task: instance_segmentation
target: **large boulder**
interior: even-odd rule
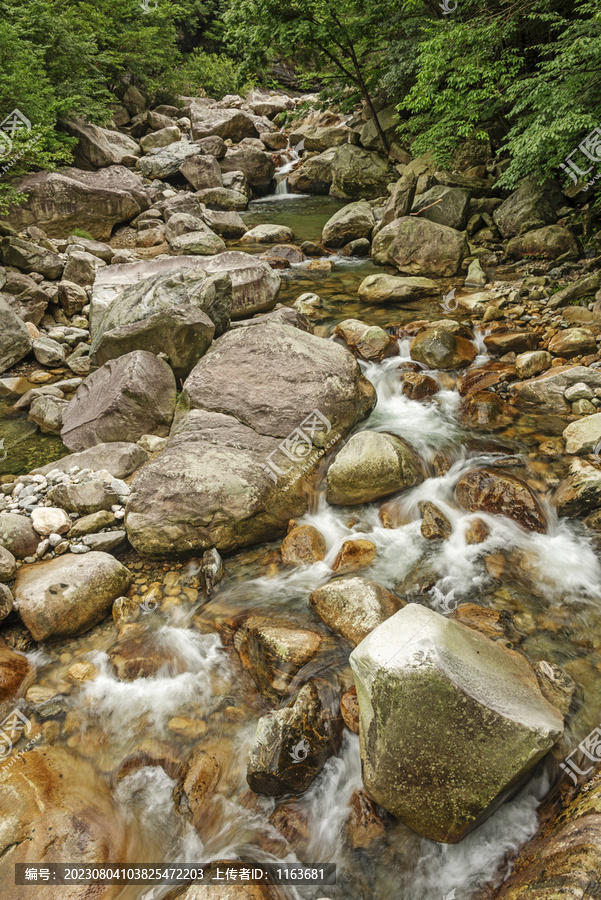
[[[332,183],[330,189],[330,196],[341,199],[372,199],[387,195],[387,185],[396,182],[399,175],[384,156],[351,144],[344,144],[336,150],[332,162]]]
[[[0,515],[0,544],[19,560],[36,552],[39,542],[39,538],[33,528],[31,520],[28,516],[3,511]]]
[[[0,374],[9,369],[30,352],[32,348],[32,340],[29,332],[25,324],[16,314],[4,298],[0,295]]]
[[[568,474],[559,485],[554,498],[559,516],[580,517],[601,507],[601,471],[598,467],[578,458],[573,458],[570,464]]]
[[[203,222],[199,221],[198,226],[198,230],[182,234],[169,240],[169,245],[171,250],[174,254],[208,256],[211,256],[225,251],[226,247],[225,243],[222,238],[217,235]]]
[[[585,417],[569,424],[562,433],[566,444],[566,453],[578,455],[592,453],[597,447],[601,441],[601,413],[596,413]]]
[[[334,579],[313,591],[309,598],[310,605],[315,612],[330,629],[344,637],[356,646],[375,628],[405,605],[405,601],[393,594],[381,585],[359,576],[347,576]]]
[[[26,273],[36,272],[48,279],[55,279],[60,277],[64,268],[64,264],[58,254],[38,244],[15,237],[6,237],[2,239],[1,248],[2,261],[5,266],[13,266]]]
[[[52,173],[42,172],[27,176],[15,185],[17,190],[28,195],[26,202],[10,208],[8,222],[19,231],[33,224],[44,230],[49,237],[64,238],[83,225],[99,241],[108,240],[115,225],[128,222],[148,208],[150,204],[142,179],[123,166],[111,166],[94,172],[71,168]]]
[[[57,859],[77,861],[80,866],[98,866],[121,865],[134,861],[135,853],[129,824],[122,807],[113,797],[107,779],[98,775],[95,766],[81,755],[62,747],[45,745],[16,755],[0,769],[0,814],[3,824],[0,846],[0,879],[3,884],[3,900],[20,900],[28,889],[15,884],[15,865],[53,865]],[[91,893],[89,884],[61,888],[61,895],[70,900],[86,900]],[[36,883],[35,900],[51,900],[57,896],[56,887],[51,880]],[[97,885],[92,889],[95,900],[114,900],[119,890],[112,884]]]
[[[539,376],[511,385],[511,393],[513,397],[513,402],[521,407],[534,407],[545,412],[564,414],[569,413],[570,407],[564,396],[565,390],[580,382],[586,383],[592,390],[601,388],[601,371],[582,366],[561,367],[550,368]]]
[[[525,257],[537,257],[553,259],[568,253],[577,258],[580,252],[578,241],[569,229],[559,225],[549,225],[512,238],[508,243],[506,250],[507,255],[512,258],[519,259]]]
[[[462,476],[456,486],[456,494],[459,504],[470,512],[484,512],[503,515],[513,519],[526,529],[544,533],[546,529],[545,518],[539,501],[530,487],[518,478],[506,472],[489,468],[471,469]]]
[[[153,318],[158,313],[173,313],[179,307],[190,307],[205,314],[213,324],[216,336],[220,336],[229,327],[232,304],[232,288],[229,273],[208,275],[201,268],[184,268],[161,272],[125,287],[105,310],[101,318],[94,316],[91,331],[92,341],[90,351],[93,361],[100,365],[112,358],[103,347],[113,331]],[[154,353],[167,352],[163,344],[170,340],[166,333],[163,340],[151,348]],[[158,340],[160,334],[152,327]]]
[[[177,419],[164,452],[137,475],[126,510],[126,526],[130,540],[140,552],[151,555],[187,553],[209,548],[230,549],[251,544],[284,532],[290,518],[307,507],[301,474],[314,472],[321,455],[371,411],[375,399],[373,387],[364,379],[354,358],[342,347],[290,326],[267,321],[230,331],[214,343],[185,382],[182,400],[191,410]]]
[[[186,141],[180,141],[150,151],[137,161],[137,167],[143,176],[154,179],[162,179],[176,175],[185,161],[202,154],[201,148]]]
[[[227,251],[216,256],[203,259],[203,267],[208,274],[224,273],[230,276],[232,284],[232,319],[239,319],[272,310],[276,304],[281,284],[280,276],[264,261],[252,255],[239,251]]]
[[[140,141],[140,146],[145,154],[153,150],[169,146],[177,142],[181,142],[182,136],[181,131],[177,125],[171,124],[152,132],[142,137]]]
[[[348,205],[337,211],[325,224],[322,231],[322,241],[326,246],[341,247],[353,240],[364,238],[370,238],[375,222],[371,206],[366,201],[360,201]]]
[[[13,590],[15,601],[20,617],[34,639],[39,642],[49,639],[81,634],[100,622],[108,613],[115,599],[126,592],[132,580],[129,570],[108,553],[92,551],[84,555],[69,554],[33,564],[26,564],[19,569]]]
[[[275,165],[271,155],[262,151],[248,146],[242,145],[238,147],[228,149],[224,158],[219,160],[219,166],[222,173],[235,172],[243,172],[250,186],[260,193],[267,193],[275,172]]]
[[[494,222],[504,238],[510,238],[544,226],[557,221],[559,209],[565,205],[565,200],[557,182],[550,179],[540,186],[533,177],[522,180],[519,186],[493,213]]]
[[[73,151],[74,165],[81,169],[94,171],[98,169],[110,166],[123,164],[124,160],[140,157],[140,148],[137,142],[131,137],[120,132],[104,128],[78,120],[71,119],[61,121],[61,128],[71,136],[76,137],[78,141]]]
[[[229,139],[236,144],[247,137],[256,138],[260,135],[256,128],[254,118],[242,110],[233,108],[207,107],[198,102],[193,100],[183,114],[188,115],[191,121],[193,140],[198,141],[206,137],[216,135],[225,140]]]
[[[422,277],[403,277],[377,273],[379,274],[368,275],[361,283],[358,290],[359,299],[366,304],[375,305],[384,305],[410,302],[440,295],[440,289],[437,283],[431,279]]]
[[[310,157],[303,161],[301,165],[288,175],[287,179],[290,190],[295,193],[306,193],[314,195],[328,195],[333,179],[333,164],[337,152],[337,148],[332,148],[316,156]]]
[[[564,329],[558,332],[549,342],[548,349],[550,353],[567,359],[585,354],[595,354],[597,349],[596,339],[594,333],[586,327],[578,328],[577,327]]]
[[[392,222],[381,230],[374,239],[372,247],[372,256],[375,263],[383,265],[395,265],[400,272],[409,275],[421,275],[437,277],[457,275],[463,259],[468,255],[469,250],[465,234],[447,226],[437,224],[421,217],[406,216]]]
[[[418,180],[418,175],[408,167],[401,178],[396,183],[393,189],[390,197],[386,205],[381,219],[376,227],[376,233],[384,227],[396,220],[409,215],[412,208]]]
[[[311,125],[306,125],[290,133],[290,141],[293,146],[297,146],[299,143],[304,142],[304,151],[321,153],[331,148],[336,147],[347,143],[351,130],[348,126],[342,125],[327,126]]]
[[[221,170],[218,162],[212,155],[196,155],[187,158],[181,165],[179,171],[192,186],[196,190],[200,190],[223,186]]]
[[[334,505],[354,505],[372,501],[414,486],[424,480],[419,458],[410,446],[396,435],[379,432],[361,431],[353,436],[337,455],[327,473],[327,500]]]
[[[470,197],[470,191],[464,188],[449,187],[442,185],[436,185],[418,196],[413,204],[412,213],[420,213],[420,218],[425,218],[438,224],[447,226],[460,231],[464,229],[467,223]]]
[[[328,703],[326,685],[320,690],[315,682],[310,682],[301,688],[298,694],[286,707],[270,713],[259,720],[255,737],[249,756],[247,774],[248,785],[254,792],[276,797],[291,793],[297,795],[305,792],[328,760],[339,749],[342,723],[339,715],[333,717],[334,702]]]
[[[111,360],[89,376],[77,390],[73,398],[63,412],[62,440],[69,450],[75,451],[84,450],[97,444],[114,440],[135,442],[145,434],[167,435],[174,411],[176,396],[176,384],[174,375],[168,364],[150,352],[141,350],[129,353],[115,360]]]
[[[400,123],[400,118],[395,105],[391,105],[380,110],[377,114],[379,124],[389,144],[394,143],[397,136],[397,130]],[[361,145],[368,150],[374,150],[381,151],[383,150],[380,138],[373,117],[370,117],[362,128],[359,137]]]
[[[532,667],[523,656],[442,615],[418,604],[409,604],[371,632],[349,657],[356,683],[360,715],[360,738],[363,781],[373,799],[424,838],[446,843],[456,843],[491,815],[563,734],[563,715],[543,697]]]

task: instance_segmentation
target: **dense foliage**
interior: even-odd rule
[[[167,102],[180,93],[220,96],[248,90],[256,81],[271,86],[273,66],[283,64],[293,67],[302,85],[320,84],[326,97],[348,111],[361,98],[369,109],[395,103],[401,116],[400,139],[415,155],[431,149],[440,163],[450,166],[454,147],[470,134],[486,135],[509,159],[503,178],[508,187],[530,173],[540,180],[552,173],[570,181],[558,166],[601,122],[601,4],[596,0],[403,0],[215,0],[0,0],[0,120],[17,107],[32,123],[32,132],[15,136],[10,156],[0,158],[0,204],[4,184],[25,172],[69,160],[72,140],[55,128],[62,115],[80,115],[100,124],[110,121],[112,106],[131,82],[157,102]]]

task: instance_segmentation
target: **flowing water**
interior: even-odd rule
[[[282,567],[276,542],[239,553],[226,560],[226,576],[207,603],[201,598],[198,562],[164,563],[141,561],[131,552],[122,557],[136,575],[132,593],[140,599],[152,589],[159,605],[141,617],[147,654],[162,661],[152,677],[119,682],[107,654],[117,637],[111,620],[80,637],[31,654],[39,669],[38,683],[63,695],[58,741],[78,750],[110,781],[115,799],[128,818],[140,862],[207,862],[213,860],[336,862],[339,873],[337,886],[287,888],[290,898],[349,900],[440,900],[455,889],[457,900],[470,900],[497,870],[506,873],[517,850],[537,829],[537,805],[557,781],[557,762],[546,760],[519,794],[458,845],[445,846],[418,837],[401,823],[389,824],[385,838],[368,849],[351,849],[346,831],[351,798],[361,781],[358,738],[347,731],[339,755],[331,759],[305,795],[278,801],[252,794],[246,783],[246,762],[258,719],[268,710],[232,648],[233,627],[251,612],[271,616],[285,614],[326,633],[307,603],[311,591],[331,578],[331,566],[344,540],[364,536],[377,545],[376,562],[361,574],[448,613],[463,599],[512,614],[521,649],[532,661],[546,659],[563,665],[579,685],[579,707],[554,755],[558,761],[601,720],[601,614],[601,568],[598,548],[582,524],[550,516],[548,534],[526,533],[508,518],[482,514],[491,531],[484,544],[467,545],[464,532],[472,516],[457,508],[453,489],[460,475],[478,464],[503,463],[513,472],[536,474],[542,485],[557,483],[556,463],[542,464],[537,455],[537,436],[557,433],[557,424],[543,417],[522,416],[494,434],[470,431],[462,424],[455,381],[446,373],[433,373],[442,387],[437,396],[422,403],[402,395],[400,373],[409,361],[407,342],[400,341],[400,356],[361,368],[377,390],[378,403],[369,420],[358,426],[400,435],[419,452],[430,477],[387,505],[393,519],[383,524],[378,503],[347,510],[326,503],[323,478],[302,521],[316,526],[325,537],[328,552],[322,562],[294,570]],[[327,304],[321,330],[349,316],[380,324],[442,317],[438,301],[382,310],[360,305],[356,293],[361,280],[376,269],[371,262],[334,258],[332,272],[309,270],[305,263],[283,271],[282,301],[290,303],[303,291],[316,290]],[[175,780],[160,766],[129,767],[124,762],[144,750],[175,764],[198,743],[220,758],[222,777],[198,832],[174,811],[172,796]],[[247,223],[279,222],[292,226],[297,240],[319,240],[323,223],[339,205],[329,199],[282,194],[251,203]],[[449,541],[432,543],[421,536],[418,502],[433,500],[454,525]],[[283,803],[306,828],[296,855],[268,819]],[[329,659],[325,675],[344,689],[352,684],[347,647]],[[100,674],[76,688],[66,679],[67,668],[84,659],[92,662]],[[41,439],[22,436],[29,462],[36,447],[42,463],[48,458]],[[119,895],[126,900],[141,898],[148,889],[130,886]],[[502,575],[488,572],[485,557],[502,558]],[[428,591],[417,589],[426,575]],[[441,279],[441,297],[450,281]]]

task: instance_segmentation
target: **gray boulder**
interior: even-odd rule
[[[141,174],[147,178],[162,179],[175,175],[179,170],[184,161],[202,153],[199,147],[186,141],[181,141],[162,148],[154,149],[138,160],[137,167]]]
[[[557,221],[559,209],[565,205],[565,199],[558,183],[552,179],[547,180],[544,184],[540,185],[532,178],[525,178],[519,186],[493,213],[494,222],[504,238],[510,238],[555,222]]]
[[[145,186],[139,177],[123,166],[111,166],[92,173],[73,167],[54,173],[41,172],[28,176],[14,185],[18,190],[28,195],[25,202],[11,208],[8,219],[9,223],[19,231],[30,225],[35,225],[44,230],[49,237],[65,238],[84,223],[87,230],[99,241],[110,239],[113,226],[132,220],[151,205]]]
[[[491,815],[563,734],[563,716],[542,696],[534,670],[523,656],[421,605],[409,604],[369,634],[351,655],[359,705],[363,783],[374,800],[424,838],[454,844]]]
[[[46,475],[55,469],[66,473],[76,465],[79,469],[102,470],[107,470],[114,478],[123,479],[130,475],[148,459],[148,453],[136,443],[116,442],[99,444],[86,450],[68,455],[35,470],[31,473]],[[0,543],[2,543],[2,519],[0,515]]]
[[[137,475],[126,510],[126,527],[130,541],[141,552],[150,555],[177,554],[215,547],[222,550],[253,544],[284,531],[290,517],[306,507],[306,495],[299,478],[302,471],[313,473],[323,452],[371,411],[375,396],[372,386],[364,379],[354,358],[342,347],[287,325],[267,321],[232,330],[215,342],[187,379],[181,400],[191,411],[178,417],[164,452]],[[282,378],[283,371],[294,373],[292,378]]]
[[[341,199],[371,199],[387,195],[387,185],[398,181],[398,174],[385,157],[377,153],[369,151],[351,144],[345,144],[337,149],[332,161],[332,172],[333,176],[330,191],[331,196]]]
[[[305,159],[299,167],[289,174],[287,179],[290,190],[295,193],[306,193],[314,195],[328,195],[333,179],[333,165],[338,148],[332,148],[323,153]]]
[[[550,259],[554,259],[569,253],[574,260],[580,256],[580,246],[578,240],[569,229],[559,225],[550,225],[528,232],[512,238],[507,245],[506,252],[509,257],[516,259],[527,257],[540,257]]]
[[[407,443],[395,435],[378,432],[362,431],[353,436],[337,455],[327,473],[327,500],[334,505],[354,505],[372,501],[414,486],[424,480],[419,458]]]
[[[199,190],[222,186],[223,182],[220,166],[215,157],[208,155],[197,155],[188,158],[181,165],[179,170],[182,174],[195,190]]]
[[[42,433],[60,434],[62,427],[62,418],[64,410],[68,403],[66,399],[59,398],[49,395],[42,395],[35,398],[31,404],[28,415],[28,421],[35,423],[40,429]]]
[[[61,438],[69,450],[83,450],[96,444],[112,441],[136,441],[145,434],[167,435],[173,417],[176,395],[176,385],[173,373],[167,364],[152,353],[145,351],[135,351],[115,360],[111,360],[89,376],[79,388],[64,411]]]
[[[228,251],[213,257],[203,259],[202,264],[206,272],[215,275],[221,273],[229,275],[232,283],[232,319],[240,319],[273,309],[276,304],[281,284],[280,276],[264,261],[255,256],[239,251]]]
[[[60,257],[54,252],[35,243],[16,237],[6,237],[2,239],[1,247],[2,261],[5,266],[14,266],[26,273],[37,272],[49,279],[56,279],[62,274],[64,265]]]
[[[250,186],[260,193],[266,193],[275,174],[275,165],[270,154],[254,148],[243,146],[228,149],[224,158],[218,162],[222,173],[237,172],[243,172]]]
[[[410,302],[440,295],[440,289],[437,283],[431,279],[418,277],[400,277],[383,274],[368,275],[361,283],[358,290],[358,297],[364,303],[374,305],[383,305]]]
[[[45,335],[42,335],[33,342],[33,350],[35,358],[40,365],[51,367],[61,366],[65,359],[65,350],[63,345]]]
[[[429,190],[421,194],[416,198],[412,209],[412,213],[419,213],[421,218],[461,231],[466,227],[469,207],[470,193],[467,189],[455,187],[447,187],[443,185],[436,185]]]
[[[199,222],[199,227],[196,231],[183,234],[173,238],[169,242],[170,248],[174,254],[208,256],[212,256],[224,252],[226,248],[225,243],[222,238],[217,235],[203,222]]]
[[[397,130],[400,122],[400,118],[395,106],[391,105],[382,109],[377,113],[380,126],[390,145],[394,142],[397,136]],[[363,147],[369,150],[383,151],[381,141],[375,124],[373,118],[369,118],[367,122],[363,126],[360,133],[360,142]]]
[[[0,374],[9,369],[29,353],[32,347],[32,340],[25,324],[16,314],[6,300],[0,294]]]
[[[469,250],[465,233],[457,231],[447,226],[437,224],[421,217],[406,216],[392,222],[381,230],[374,239],[372,247],[372,256],[375,263],[382,265],[395,265],[402,274],[441,277],[455,275],[459,270],[462,261],[468,254]]]
[[[353,240],[364,238],[370,239],[375,222],[371,206],[365,200],[350,204],[338,211],[327,221],[322,230],[322,241],[326,246],[341,247]]]
[[[178,126],[171,124],[164,127],[144,136],[140,139],[140,146],[145,155],[151,151],[169,146],[181,141],[182,135]]]
[[[18,559],[22,559],[35,553],[39,542],[39,537],[34,530],[30,518],[24,515],[2,512],[0,516],[0,544]]]
[[[125,161],[134,159],[140,156],[140,148],[137,142],[129,136],[117,131],[111,130],[77,120],[71,119],[61,121],[61,128],[70,135],[79,139],[74,149],[74,165],[81,169],[94,171],[98,169],[114,165],[121,165]]]
[[[193,138],[196,141],[211,136],[217,135],[224,140],[231,139],[233,143],[238,143],[245,137],[257,138],[259,134],[252,117],[242,110],[221,108],[217,107],[208,108],[197,101],[192,101],[188,109],[183,113],[188,115],[191,121]]]
[[[100,622],[110,611],[113,601],[127,591],[132,580],[130,572],[110,554],[92,551],[82,556],[68,555],[30,565],[24,565],[19,569],[13,589],[14,600],[23,623],[36,641],[40,642],[56,638],[81,634]]]
[[[85,251],[75,249],[72,245],[69,249],[68,257],[63,274],[63,278],[67,281],[78,285],[84,288],[94,283],[98,270],[106,266],[106,263],[94,255]]]
[[[405,601],[393,594],[381,585],[360,576],[350,577],[349,576],[334,579],[313,591],[309,598],[310,605],[316,614],[330,629],[344,637],[356,646],[375,628],[384,622],[405,605]]]

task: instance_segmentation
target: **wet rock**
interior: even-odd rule
[[[175,807],[181,814],[197,828],[201,827],[207,811],[207,800],[214,792],[221,774],[221,768],[217,756],[199,746],[194,749],[184,763],[183,770],[178,779],[173,796]]]
[[[470,198],[470,191],[464,188],[453,187],[437,184],[417,197],[412,208],[412,212],[420,214],[420,218],[461,231],[465,229],[467,222],[467,217]]]
[[[582,366],[561,367],[551,368],[539,376],[516,384],[511,386],[514,403],[524,406],[535,406],[541,411],[564,414],[569,413],[569,407],[564,397],[565,390],[572,385],[584,381],[593,389],[601,387],[601,372]]]
[[[465,234],[443,225],[436,224],[420,217],[406,216],[392,222],[381,230],[374,239],[372,247],[372,256],[375,263],[381,265],[393,264],[404,274],[409,275],[443,277],[457,274],[462,261],[468,254],[468,247]]]
[[[334,333],[342,339],[356,356],[367,361],[380,361],[385,358],[398,353],[397,343],[379,326],[369,326],[359,320],[347,319],[336,325]]]
[[[482,267],[479,259],[474,259],[470,264],[466,278],[464,282],[465,286],[483,286],[487,283],[488,278]]]
[[[439,386],[435,379],[423,373],[408,373],[403,376],[402,389],[403,395],[412,400],[421,400],[431,397],[439,391]]]
[[[528,350],[534,350],[538,344],[539,338],[535,332],[525,331],[502,330],[497,331],[485,336],[484,341],[486,348],[493,354],[503,355],[510,352],[521,353]]]
[[[489,816],[562,735],[564,718],[541,694],[534,672],[524,657],[418,604],[409,604],[369,635],[350,656],[359,698],[361,751],[364,785],[375,801],[425,838],[454,844]],[[474,733],[482,736],[476,756],[471,750]]]
[[[182,893],[171,893],[165,896],[164,900],[286,900],[283,888],[272,885],[245,885],[236,883],[219,885],[219,883],[203,883],[190,886]],[[220,860],[218,867],[222,877],[228,866],[240,866],[239,860]],[[212,875],[206,875],[208,879],[215,877],[216,869]]]
[[[41,172],[28,176],[18,183],[18,189],[28,194],[27,200],[10,211],[9,221],[15,228],[22,229],[33,223],[44,230],[49,237],[66,237],[84,222],[86,229],[98,240],[106,240],[110,238],[114,225],[132,220],[151,205],[142,180],[123,166],[111,166],[96,172],[89,172],[71,167],[60,172]]]
[[[494,222],[504,238],[510,238],[533,230],[557,221],[559,209],[565,205],[565,199],[557,182],[550,179],[542,185],[537,184],[534,178],[523,179],[518,188],[493,213]]]
[[[537,375],[545,371],[550,368],[552,361],[552,357],[549,352],[542,350],[533,350],[525,352],[519,354],[515,363],[516,374],[519,379],[527,379]]]
[[[120,631],[119,640],[110,650],[108,654],[118,680],[129,682],[141,678],[151,678],[160,673],[173,677],[185,671],[187,667],[182,658],[164,641],[152,639],[142,626],[130,624],[130,618],[118,614]],[[89,553],[83,559],[89,558],[93,554]],[[113,618],[117,617],[113,610]],[[122,628],[127,624],[128,628]]]
[[[83,450],[97,444],[113,440],[135,441],[145,434],[155,433],[162,437],[168,433],[174,411],[176,395],[175,377],[168,365],[149,351],[135,351],[115,360],[111,360],[87,378],[78,389],[63,414],[62,440],[70,450]]]
[[[14,579],[16,572],[16,560],[12,553],[4,547],[0,545],[0,583],[10,582]]]
[[[293,799],[279,804],[269,817],[269,822],[282,836],[300,859],[306,858],[306,854],[311,842],[311,831],[308,812],[301,803]]]
[[[562,715],[567,716],[570,710],[576,689],[576,684],[567,672],[558,665],[544,660],[535,663],[534,668],[542,694],[550,703],[560,711]]]
[[[30,352],[32,345],[32,340],[25,324],[16,314],[6,300],[0,294],[0,374],[8,370]]]
[[[531,488],[524,482],[509,473],[489,468],[472,469],[461,477],[456,487],[457,500],[463,508],[471,512],[481,511],[506,516],[514,520],[526,529],[544,533],[547,527],[540,504]]]
[[[553,259],[568,253],[577,259],[581,253],[578,242],[570,230],[558,225],[550,225],[513,238],[508,242],[506,253],[510,258],[519,259],[525,257],[535,257]]]
[[[352,577],[336,578],[311,593],[309,601],[313,610],[331,630],[344,637],[356,646],[376,627],[400,609],[405,602],[380,585],[358,576]]]
[[[371,206],[365,201],[360,201],[348,205],[337,211],[325,224],[322,231],[322,241],[324,245],[332,247],[342,247],[351,241],[363,238],[370,238],[375,222]]]
[[[186,380],[182,402],[193,409],[178,418],[164,452],[141,472],[132,486],[125,519],[130,541],[146,554],[173,554],[217,546],[219,550],[248,545],[284,531],[291,516],[302,514],[307,503],[299,478],[302,469],[310,473],[316,468],[322,450],[342,437],[371,411],[376,395],[371,385],[362,377],[356,361],[346,349],[288,325],[267,320],[231,331],[215,342]],[[304,425],[310,431],[305,439],[296,431]],[[282,371],[294,372],[294,378],[281,380]],[[286,435],[292,435],[292,444],[286,444]]]
[[[355,849],[369,850],[386,836],[386,814],[369,796],[366,791],[359,789],[353,793],[350,803],[350,813],[347,823],[347,833],[350,846]]]
[[[42,747],[16,757],[0,770],[0,812],[4,825],[1,844],[0,877],[4,885],[3,892],[4,900],[19,900],[23,895],[22,888],[14,885],[15,864],[52,864],[58,854],[61,859],[72,859],[82,866],[121,865],[133,860],[130,836],[131,832],[124,815],[112,796],[107,781],[97,775],[94,766],[79,755],[58,747]],[[55,885],[42,883],[35,886],[36,900],[50,900],[56,896]],[[63,893],[72,900],[86,900],[90,895],[89,885],[67,888]],[[112,900],[115,895],[114,886],[106,885],[95,888],[97,900]]]
[[[423,537],[429,540],[436,539],[445,540],[452,534],[452,526],[450,522],[437,506],[429,501],[422,501],[417,504],[422,517],[420,530]]]
[[[27,657],[10,649],[2,639],[0,639],[0,707],[4,713],[6,702],[19,696],[23,696],[35,677],[35,667],[28,661]],[[6,740],[3,733],[3,742],[2,747],[4,753],[6,749]],[[0,585],[0,589],[10,592],[4,585]]]
[[[571,423],[565,429],[563,433],[566,446],[566,453],[578,455],[591,453],[595,451],[601,441],[601,413],[597,413]]]
[[[375,305],[385,305],[415,301],[439,295],[438,285],[432,279],[420,277],[401,277],[382,274],[368,275],[360,285],[358,291],[359,299],[365,303]]]
[[[549,352],[555,355],[568,359],[573,357],[596,352],[596,342],[595,337],[587,328],[571,328],[560,331],[553,337],[549,343]]]
[[[375,561],[377,550],[376,545],[370,541],[365,539],[345,540],[332,566],[332,571],[338,575],[344,575],[370,566]]]
[[[34,639],[39,642],[52,638],[76,635],[86,631],[104,618],[116,597],[122,595],[130,585],[131,576],[128,570],[109,554],[91,551],[83,556],[68,555],[30,565],[24,565],[19,569],[13,590],[20,617]]]
[[[503,382],[511,380],[515,378],[515,367],[509,363],[496,361],[491,361],[481,366],[473,367],[459,376],[457,380],[457,387],[461,395],[466,395],[493,387],[495,387]]]
[[[308,671],[311,663],[316,663],[316,658],[330,647],[328,640],[320,633],[291,623],[260,616],[250,616],[235,635],[235,645],[243,664],[250,672],[264,698],[274,705],[279,705],[281,701],[289,695],[293,681],[301,671]]]
[[[433,369],[454,369],[468,366],[475,358],[477,354],[476,348],[469,340],[446,329],[438,327],[439,328],[427,328],[411,340],[410,349],[411,358]]]
[[[12,513],[2,512],[0,516],[0,544],[10,552],[18,559],[22,559],[35,553],[39,542],[39,536],[35,532],[29,517]]]
[[[495,430],[507,427],[516,416],[516,410],[495,393],[488,391],[481,391],[470,394],[462,399],[460,406],[460,414],[463,423],[475,429]]]
[[[315,527],[308,525],[301,525],[292,528],[282,542],[280,550],[283,564],[288,565],[310,565],[325,558],[326,544],[324,537]]]
[[[359,735],[359,709],[357,697],[357,691],[354,686],[342,695],[340,703],[341,714],[344,722],[351,732]]]
[[[275,244],[294,240],[294,232],[288,227],[281,225],[262,224],[256,226],[245,233],[240,240],[241,243],[262,243]]]
[[[336,752],[340,744],[342,722],[339,716],[333,717],[334,697],[326,693],[325,686],[321,690],[311,681],[303,687],[295,698],[284,708],[268,714],[259,720],[254,742],[249,755],[247,774],[248,784],[253,792],[277,797],[289,793],[298,795],[306,791],[325,764],[328,758]]]
[[[46,536],[53,534],[64,534],[71,528],[72,521],[63,509],[58,509],[50,507],[38,507],[32,511],[31,518],[31,522],[35,530],[39,535]]]
[[[521,848],[510,875],[495,894],[495,900],[551,900],[557,897],[567,900],[582,900],[594,897],[598,887],[601,862],[601,782],[592,780],[581,789],[575,788],[559,797],[555,791],[538,811],[543,824],[531,840]]]
[[[423,477],[419,458],[408,444],[397,436],[379,432],[362,431],[354,435],[337,455],[327,473],[327,501],[336,505],[353,505],[369,502],[407,488],[412,487],[421,482]]]
[[[491,610],[473,603],[467,603],[461,602],[457,608],[456,613],[457,620],[462,624],[478,632],[491,640],[500,640],[505,641],[509,639],[507,631],[511,619],[508,613]]]
[[[38,474],[47,475],[55,469],[62,472],[69,472],[75,465],[78,469],[107,470],[114,478],[123,479],[130,475],[148,459],[148,453],[136,443],[117,441],[118,442],[102,443],[83,451],[71,454],[37,469],[32,470],[32,474]]]
[[[575,457],[571,463],[567,477],[560,483],[555,496],[555,505],[560,516],[579,517],[601,506],[601,469]]]
[[[480,518],[474,518],[468,525],[465,534],[466,545],[470,545],[482,543],[490,536],[490,530],[487,524]]]

